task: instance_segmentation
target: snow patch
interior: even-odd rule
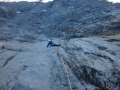
[[[54,0],[43,0],[40,2],[47,3],[52,1]]]
[[[23,1],[32,2],[38,2],[47,3],[52,1],[54,0],[0,0],[0,1],[7,2],[19,2]]]
[[[120,3],[120,0],[106,0],[109,2],[116,3]]]

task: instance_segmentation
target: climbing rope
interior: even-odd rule
[[[70,81],[70,77],[69,76],[68,71],[65,64],[61,54],[60,53],[59,49],[56,47],[56,51],[57,50],[61,60],[63,64],[66,75],[68,79],[69,87],[70,85],[70,90],[72,90],[72,86]]]

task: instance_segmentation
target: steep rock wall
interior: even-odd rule
[[[113,45],[105,41],[103,41],[95,37],[90,37],[92,38],[72,39],[68,40],[65,42],[63,43],[66,43],[64,47],[64,54],[66,51],[67,55],[63,54],[65,61],[66,59],[66,64],[68,64],[70,68],[71,68],[73,72],[80,81],[83,80],[90,83],[95,86],[99,87],[99,90],[119,90],[120,88],[120,53],[120,47],[114,44]],[[62,50],[61,52],[63,52]]]

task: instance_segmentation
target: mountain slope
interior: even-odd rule
[[[120,3],[111,3],[106,0],[56,0],[47,3],[37,2],[0,2],[0,90],[69,90],[69,86],[65,72],[61,61],[61,57],[55,47],[51,47],[47,48],[46,46],[48,42],[47,39],[52,39],[55,43],[59,43],[62,45],[58,49],[64,60],[67,68],[73,90],[120,90],[120,28]]]
[[[111,3],[105,0],[100,0],[102,1],[96,0],[80,0],[82,1],[74,0],[55,0],[52,2],[45,3],[37,2],[22,2],[14,3],[16,2],[6,3],[1,3],[1,7],[4,7],[7,11],[7,12],[2,8],[0,9],[4,11],[3,15],[5,16],[1,18],[6,18],[8,19],[6,23],[1,26],[1,30],[4,29],[7,33],[6,29],[9,29],[10,33],[16,37],[21,36],[19,37],[27,38],[26,36],[30,37],[31,41],[32,40],[38,39],[36,37],[40,34],[44,34],[48,37],[64,37],[62,36],[69,37],[81,37],[85,36],[98,35],[105,32],[109,32],[110,30],[114,32],[119,33],[119,25],[120,9],[120,5]],[[6,33],[2,32],[1,37],[3,38],[6,35],[12,38],[12,36]],[[6,16],[4,15],[4,14],[6,14]],[[3,33],[4,36],[2,36]]]

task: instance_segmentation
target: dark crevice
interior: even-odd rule
[[[0,52],[0,54],[5,52],[7,50],[3,50],[5,51]]]
[[[7,84],[1,87],[0,86],[0,90],[5,90],[5,88],[8,84],[12,82],[12,80],[10,80],[10,81],[6,83]]]
[[[106,50],[107,48],[103,46],[98,46],[98,49],[102,50]]]
[[[13,59],[17,54],[14,55],[9,57],[5,62],[2,67],[2,68],[7,65],[9,61]]]
[[[120,42],[120,39],[109,39],[111,40],[106,40],[109,42]]]
[[[7,50],[13,51],[17,51],[18,52],[23,51],[20,49],[16,49],[8,48]]]
[[[113,62],[115,61],[110,58],[111,57],[101,55],[99,54],[91,53],[87,52],[83,52],[86,54],[90,54],[100,57],[107,59],[108,59],[112,62]]]

